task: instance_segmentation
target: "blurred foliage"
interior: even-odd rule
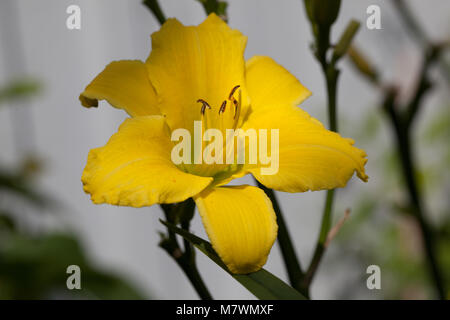
[[[3,215],[0,218],[0,299],[46,299],[50,298],[81,299],[141,299],[142,295],[118,277],[100,270],[92,266],[86,258],[75,237],[68,234],[58,233],[50,233],[34,236],[15,230],[12,220]],[[65,273],[69,265],[78,265],[81,270],[81,290],[67,290],[66,281],[70,274]]]
[[[31,187],[28,178],[27,172],[24,170],[20,170],[17,172],[11,172],[7,171],[3,168],[0,168],[0,192],[9,191],[7,192],[13,193],[22,197],[26,200],[30,201],[36,205],[43,206],[49,203],[51,199],[48,199],[43,195],[40,194]]]
[[[35,189],[32,183],[32,177],[42,169],[39,161],[34,158],[28,158],[18,168],[12,169],[0,164],[0,199],[13,199],[13,203],[4,201],[0,201],[0,299],[96,299],[143,299],[142,295],[123,280],[115,275],[103,271],[92,264],[87,257],[75,236],[69,233],[55,232],[31,232],[34,226],[24,226],[17,212],[23,202],[28,202],[36,213],[52,204],[52,200]],[[37,81],[26,80],[14,82],[0,89],[0,103],[31,96],[39,91],[40,85]],[[76,265],[80,267],[81,273],[81,289],[68,290],[66,286],[67,279],[70,275],[65,272],[70,265]]]
[[[31,79],[26,79],[24,80],[18,80],[11,83],[1,88],[0,89],[0,103],[3,103],[9,100],[15,100],[31,96],[39,92],[41,88],[40,83],[35,80]]]
[[[369,175],[378,177],[376,184],[369,184],[353,208],[351,215],[335,240],[335,244],[339,247],[337,256],[332,257],[335,264],[352,262],[358,265],[368,266],[372,264],[379,265],[382,271],[382,289],[377,294],[386,299],[424,299],[431,295],[432,291],[423,258],[422,245],[417,224],[408,213],[410,209],[405,205],[406,201],[402,192],[403,188],[397,154],[390,144],[386,144],[384,135],[386,127],[382,127],[382,116],[375,107],[361,121],[359,126],[353,128],[345,125],[345,119],[343,127],[355,131],[349,132],[349,136],[358,136],[358,144],[367,146],[372,170]],[[448,145],[450,138],[450,121],[449,104],[434,106],[436,110],[435,115],[426,121],[422,129],[417,131],[417,152],[421,154],[430,152],[439,156],[425,157],[426,163],[420,162],[421,171],[417,173],[419,180],[425,187],[427,203],[433,201],[434,208],[440,204],[434,223],[437,236],[438,257],[443,270],[450,270],[450,215],[448,198],[449,180],[450,149]],[[357,298],[358,293],[367,292],[364,287],[366,275],[362,273],[355,282],[337,293],[339,298]],[[450,288],[450,279],[447,271],[445,282]],[[369,150],[376,150],[371,155]]]

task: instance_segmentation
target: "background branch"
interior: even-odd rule
[[[418,21],[416,20],[409,7],[404,0],[393,0],[392,2],[396,11],[406,28],[409,33],[417,42],[421,47],[423,51],[429,50],[433,47],[432,40],[431,42],[426,33]],[[450,80],[450,67],[448,63],[444,60],[442,60],[443,56],[438,58],[438,62],[440,66],[439,70],[449,84]]]
[[[421,68],[415,90],[410,101],[404,106],[398,103],[398,93],[395,87],[388,85],[382,84],[379,80],[375,81],[370,75],[366,68],[361,68],[361,66],[369,66],[374,74],[378,74],[372,64],[368,62],[364,56],[360,53],[350,56],[353,63],[358,71],[371,82],[381,89],[384,97],[382,105],[385,113],[390,121],[395,139],[404,182],[409,199],[410,214],[416,221],[419,227],[426,257],[426,262],[433,285],[440,299],[445,299],[445,291],[442,272],[440,269],[436,254],[436,230],[430,225],[426,219],[427,215],[425,211],[421,194],[417,184],[416,175],[416,166],[413,154],[412,126],[422,105],[423,100],[433,85],[428,76],[431,66],[440,60],[440,55],[446,47],[429,44],[423,48],[423,59]],[[411,24],[412,15],[405,18],[405,23]],[[395,1],[402,4],[402,8],[407,6],[401,1]],[[360,52],[357,48],[353,52]],[[413,24],[418,27],[417,21]]]

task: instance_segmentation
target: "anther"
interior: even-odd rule
[[[240,86],[241,85],[238,85],[234,87],[231,91],[228,98],[230,101],[232,97],[235,92]]]
[[[222,104],[219,110],[219,114],[223,113],[224,112],[225,112],[227,102],[226,101],[225,99],[222,103]]]
[[[235,110],[233,119],[235,119],[238,109],[238,102],[233,96],[232,101],[233,103],[235,108],[234,108]]]
[[[202,103],[201,110],[201,111],[202,116],[205,112],[207,106],[208,109],[211,109],[210,105],[204,100],[202,99],[198,99],[197,101],[198,103]]]

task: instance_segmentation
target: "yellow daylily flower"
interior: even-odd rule
[[[318,121],[296,106],[311,94],[295,77],[269,57],[257,56],[245,62],[244,54],[247,38],[212,13],[200,26],[183,26],[177,19],[169,19],[152,37],[152,52],[145,62],[128,60],[112,62],[89,84],[80,96],[81,104],[86,107],[98,106],[98,100],[106,100],[115,107],[125,110],[131,117],[126,120],[105,146],[91,150],[82,177],[85,192],[89,193],[93,202],[138,207],[180,202],[192,197],[196,203],[209,239],[223,261],[232,273],[250,273],[258,270],[264,265],[277,234],[276,218],[271,202],[262,190],[253,186],[224,186],[232,179],[250,173],[264,185],[279,191],[296,192],[344,187],[355,171],[362,180],[368,180],[363,168],[367,160],[364,151],[353,147],[353,141],[328,130]],[[259,161],[255,164],[174,164],[171,158],[173,143],[170,133],[179,128],[194,132],[194,121],[202,121],[203,129],[216,128],[223,132],[230,128],[279,129],[279,171],[271,175],[262,175],[260,169],[265,166]]]

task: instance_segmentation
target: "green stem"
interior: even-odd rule
[[[325,242],[328,234],[331,227],[334,197],[335,193],[335,190],[327,190],[325,205],[323,212],[320,231],[316,247],[314,251],[312,260],[303,280],[301,286],[304,291],[309,292],[309,288],[320,264],[322,258],[325,252]],[[327,92],[328,100],[328,117],[330,130],[337,132],[337,107],[336,103],[337,99],[337,83],[339,72],[335,67],[334,64],[325,63],[322,64],[324,73],[326,77]]]
[[[158,2],[158,0],[143,0],[143,2],[142,2],[152,13],[161,25],[166,21],[166,18]]]
[[[198,0],[196,1],[200,2],[204,9],[206,14],[208,15],[212,13],[214,13],[220,17],[220,18],[226,22],[228,22],[227,9],[228,5],[227,1],[219,0]]]
[[[330,130],[336,132],[338,131],[337,118],[337,107],[336,103],[337,99],[337,83],[339,74],[339,70],[335,68],[334,64],[328,64],[323,70],[325,74],[326,78],[327,91],[328,101],[328,114],[329,126]]]
[[[180,248],[178,242],[176,238],[174,240],[169,238],[164,238],[160,243],[160,247],[164,249],[175,261],[178,265],[183,271],[191,283],[197,293],[202,300],[211,300],[213,299],[209,291],[199,273],[195,261],[195,256],[191,253],[196,252],[192,250],[186,251],[183,253]]]
[[[339,72],[335,65],[338,59],[332,59],[330,63],[327,58],[327,53],[330,48],[330,26],[319,26],[316,41],[316,57],[322,68],[326,82],[328,105],[327,109],[329,125],[330,130],[338,132],[337,117],[337,84]],[[325,244],[331,226],[332,218],[332,213],[335,191],[333,190],[328,190],[326,196],[326,200],[322,218],[320,231],[311,262],[300,284],[300,291],[309,297],[309,292],[311,284],[319,266],[326,249]],[[355,32],[349,37],[352,38]]]
[[[326,248],[325,245],[329,231],[331,226],[332,214],[332,209],[334,197],[334,190],[329,190],[326,195],[326,199],[325,206],[322,217],[321,226],[319,236],[313,255],[311,262],[300,284],[301,292],[304,292],[307,297],[309,297],[309,289],[319,265]]]
[[[212,297],[199,272],[196,264],[195,255],[195,251],[190,243],[184,241],[184,253],[182,250],[176,237],[175,233],[168,228],[168,237],[164,237],[160,243],[160,247],[164,249],[175,261],[183,271],[188,278],[194,288],[201,299],[206,300],[212,300]],[[192,206],[193,200],[189,199],[180,204],[182,210],[181,214],[187,216],[192,216],[193,212],[195,209],[195,204]],[[177,210],[176,206],[161,205],[167,221],[172,224],[176,223],[173,216],[172,210]],[[189,232],[189,219],[181,222],[182,228]]]
[[[283,216],[279,205],[277,199],[273,190],[264,186],[258,181],[256,181],[258,186],[264,191],[271,201],[275,212],[277,217],[278,231],[277,239],[282,255],[284,264],[288,274],[289,281],[292,287],[298,290],[304,294],[307,292],[302,292],[302,288],[300,285],[303,278],[303,274],[300,263],[298,259],[288,230]]]

